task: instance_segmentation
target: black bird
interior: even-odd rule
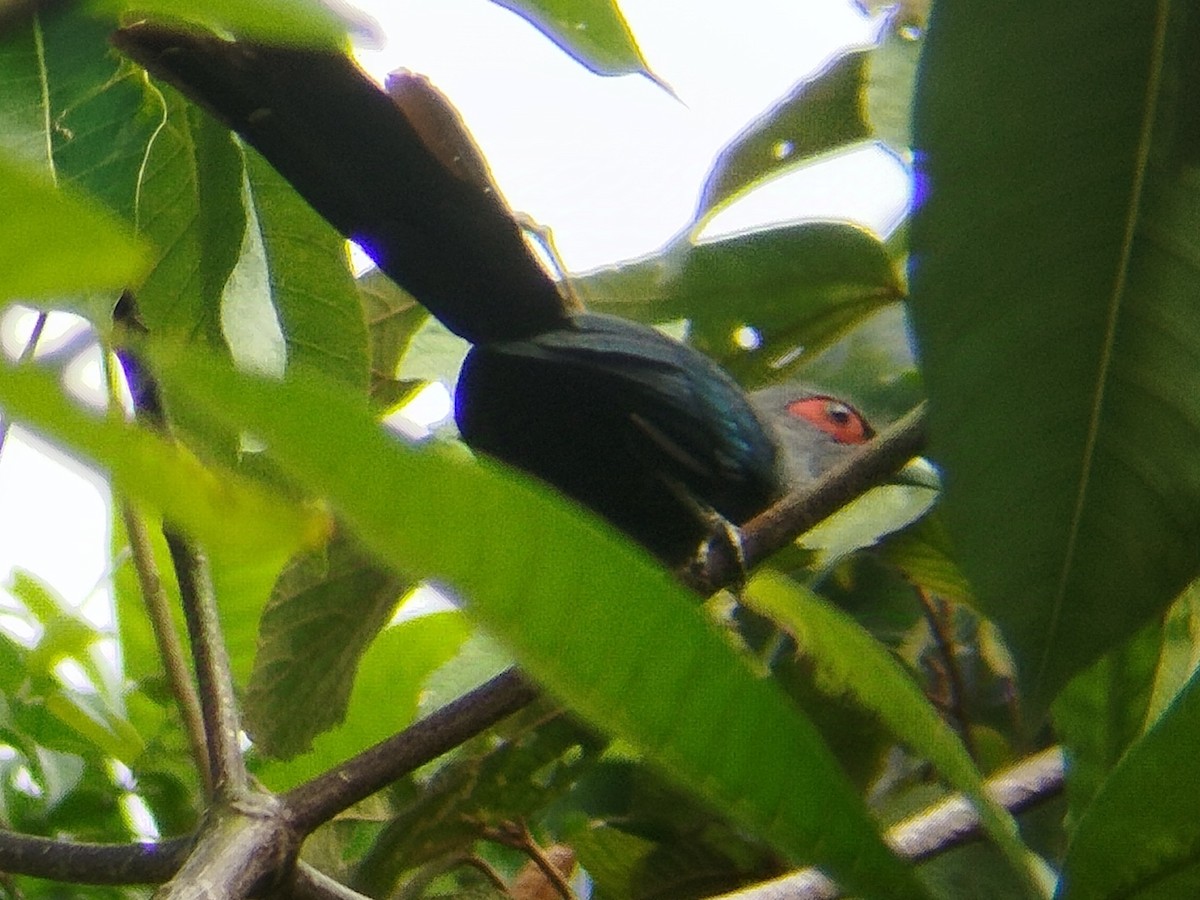
[[[118,31],[112,40],[121,51],[217,115],[263,155],[340,233],[362,245],[379,267],[452,330],[472,343],[456,391],[456,421],[467,444],[537,476],[596,511],[671,566],[688,561],[712,532],[714,515],[738,526],[767,507],[791,483],[817,477],[848,447],[873,435],[857,410],[833,398],[772,388],[751,400],[727,373],[702,354],[639,323],[578,311],[530,253],[520,228],[489,178],[486,165],[449,106],[421,78],[400,76],[383,92],[341,53],[225,41],[209,34],[143,24]]]

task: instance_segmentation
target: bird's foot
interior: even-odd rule
[[[748,576],[748,568],[740,531],[737,526],[713,510],[707,509],[702,512],[704,520],[708,527],[706,536],[685,568],[685,580],[692,585],[712,584],[712,572],[733,572],[733,578],[724,586],[736,596],[740,596]]]

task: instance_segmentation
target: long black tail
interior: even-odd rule
[[[569,317],[555,285],[530,252],[510,210],[479,169],[469,137],[439,119],[435,103],[392,100],[342,53],[230,41],[202,32],[140,23],[117,31],[111,40],[120,51],[216,115],[266,158],[324,218],[348,238],[360,244],[383,270],[453,331],[475,344],[524,338],[561,325]],[[455,116],[447,105],[442,115]]]

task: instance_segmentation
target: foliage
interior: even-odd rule
[[[1104,1],[1014,12],[1003,5],[935,4],[927,39],[906,19],[878,50],[854,49],[798,84],[729,142],[698,192],[697,215],[661,253],[573,278],[572,292],[590,306],[651,323],[689,322],[688,338],[754,387],[797,374],[855,392],[885,420],[928,395],[936,478],[917,469],[866,496],[768,562],[731,617],[704,606],[637,548],[548,489],[439,438],[412,445],[378,425],[417,385],[398,376],[443,363],[420,334],[425,312],[376,272],[354,279],[343,240],[257,155],[219,123],[108,47],[118,3],[56,7],[2,24],[0,56],[0,298],[84,316],[105,349],[135,347],[160,384],[172,432],[82,410],[47,368],[4,363],[0,403],[8,416],[104,474],[144,520],[169,520],[207,550],[258,779],[288,792],[449,702],[515,660],[549,695],[327,821],[304,843],[304,858],[345,883],[381,897],[493,892],[481,870],[511,879],[535,844],[569,843],[599,897],[704,897],[812,863],[861,896],[1044,895],[1055,876],[1062,897],[1190,896],[1196,882],[1195,790],[1184,768],[1200,727],[1196,612],[1200,321],[1189,302],[1198,289],[1196,66],[1200,26],[1183,4]],[[177,697],[141,599],[148,565],[177,599],[176,573],[160,536],[139,552],[114,510],[115,634],[99,632],[25,572],[12,576],[0,626],[0,825],[14,833],[120,844],[138,838],[134,809],[164,838],[191,834],[205,802]],[[913,157],[917,209],[890,242],[849,223],[800,222],[705,243],[692,238],[712,213],[762,184],[875,135]],[[578,4],[507,2],[597,74],[650,73],[615,3]],[[264,40],[337,47],[345,35],[316,5],[212,3],[137,7]],[[953,791],[973,797],[993,846],[951,851],[914,871],[886,849],[880,832]],[[1057,741],[1069,755],[1067,799],[1023,830],[982,790],[985,775]],[[392,623],[395,607],[417,585],[433,583],[463,599],[463,609]],[[63,886],[23,875],[0,883],[14,897],[60,896]],[[139,321],[113,320],[122,290],[135,294]],[[916,45],[922,53],[911,122],[906,111]],[[141,887],[92,888],[89,896],[140,897]],[[903,300],[920,360],[909,351]]]

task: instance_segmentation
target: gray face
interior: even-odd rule
[[[808,385],[790,383],[758,390],[750,395],[751,404],[778,442],[780,449],[780,461],[785,480],[793,488],[813,482],[875,434],[855,407]]]

